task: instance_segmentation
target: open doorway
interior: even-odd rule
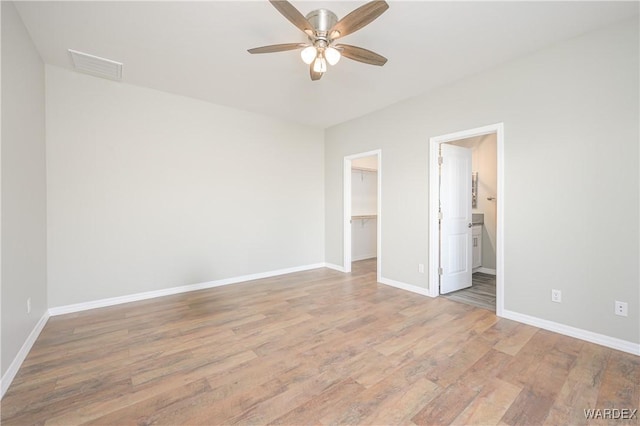
[[[434,297],[442,294],[451,299],[492,310],[501,315],[504,302],[503,273],[503,225],[504,221],[503,206],[503,128],[502,123],[431,138],[430,143],[430,239],[429,294]]]
[[[376,150],[348,156],[344,160],[344,272],[351,272],[353,267],[354,272],[375,272],[378,281],[381,274],[381,225],[380,216],[381,194],[381,150]]]

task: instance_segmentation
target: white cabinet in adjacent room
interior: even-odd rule
[[[472,256],[473,258],[472,263],[472,267],[474,271],[482,266],[482,224],[478,224],[472,226]]]

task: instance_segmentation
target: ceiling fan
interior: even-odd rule
[[[384,0],[374,0],[358,8],[339,20],[335,14],[327,9],[321,9],[315,10],[304,16],[289,2],[285,0],[269,0],[272,5],[286,18],[308,36],[309,43],[290,43],[271,45],[249,49],[248,52],[252,54],[265,53],[302,49],[301,54],[302,60],[310,66],[310,76],[313,81],[319,80],[327,70],[327,64],[334,65],[340,60],[341,56],[367,64],[381,66],[388,62],[386,58],[374,52],[360,47],[344,44],[335,44],[336,40],[360,29],[373,21],[390,7]]]

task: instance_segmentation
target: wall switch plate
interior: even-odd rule
[[[424,273],[424,264],[419,264],[419,269],[418,267],[419,273]]]
[[[552,288],[551,300],[554,302],[561,303],[562,299],[561,290],[553,289]]]
[[[27,301],[27,313],[28,315],[31,311],[31,298],[28,298]]]
[[[628,315],[628,304],[625,302],[615,301],[615,314],[621,316],[627,317]]]

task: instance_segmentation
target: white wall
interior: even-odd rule
[[[377,256],[377,218],[368,218],[366,219],[354,219],[352,222],[352,261],[356,261],[374,258]]]
[[[353,216],[366,215],[377,215],[377,172],[373,171],[356,170],[352,170],[351,176],[352,192],[352,206],[351,211]]]
[[[174,95],[106,80],[47,66],[46,71],[49,291],[49,305],[53,307],[324,262],[323,131]]]
[[[357,168],[373,170],[377,170],[378,164],[378,159],[376,155],[370,156],[357,158],[352,160],[352,168]]]
[[[46,201],[45,164],[45,101],[44,66],[12,2],[1,1],[2,59],[2,77],[1,184],[1,260],[2,264],[1,313],[1,370],[3,377],[32,331],[47,309],[46,274]],[[26,298],[31,298],[32,311],[28,315],[26,310]]]
[[[326,262],[342,265],[342,164],[344,156],[375,149],[383,150],[382,213],[382,277],[423,288],[428,287],[428,275],[418,273],[418,263],[428,264],[428,142],[431,137],[500,122],[504,122],[505,207],[505,309],[636,343],[640,342],[639,245],[639,65],[639,33],[636,19],[560,43],[521,59],[327,130],[325,151],[326,193]],[[614,315],[614,300],[628,301],[630,315],[626,318]],[[552,287],[564,291],[561,305],[550,301]]]

